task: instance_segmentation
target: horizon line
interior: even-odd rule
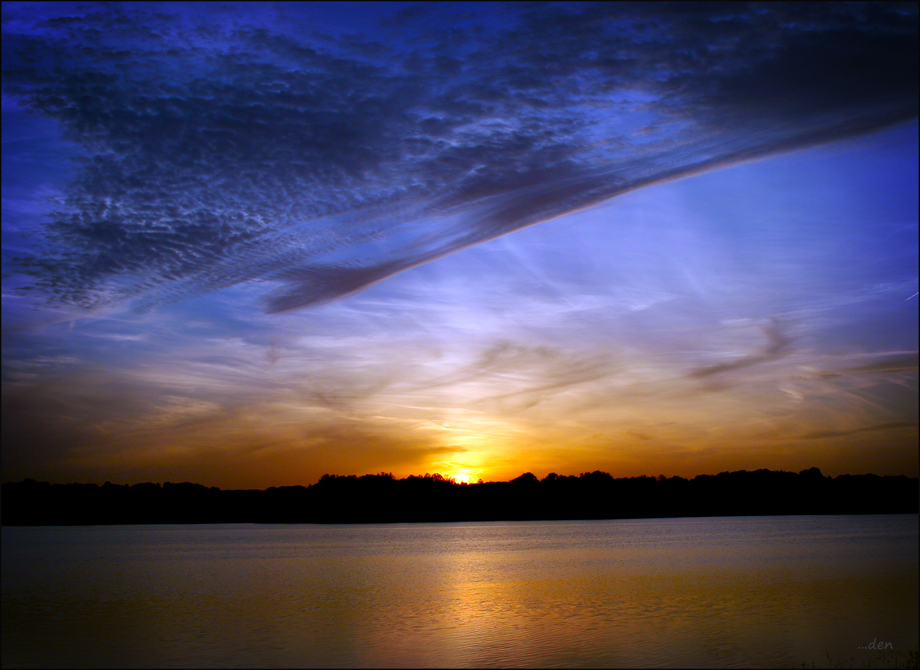
[[[395,477],[392,472],[383,472],[342,475],[326,473],[314,482],[306,485],[302,484],[271,486],[264,489],[223,489],[188,481],[176,482],[169,481],[159,482],[146,481],[133,484],[114,484],[107,479],[102,485],[94,482],[79,482],[57,483],[42,481],[27,477],[19,481],[4,481],[0,486],[30,483],[41,485],[58,486],[92,486],[101,487],[110,486],[131,487],[151,484],[160,487],[167,485],[180,485],[184,484],[223,491],[265,491],[284,488],[308,488],[317,484],[326,479],[361,479],[369,477],[389,479],[395,482],[417,479],[440,481],[460,486],[475,486],[489,484],[508,484],[521,479],[543,483],[551,477],[580,479],[588,475],[600,474],[609,477],[612,481],[639,479],[651,479],[657,481],[679,480],[690,481],[702,477],[714,477],[729,474],[768,472],[778,474],[791,474],[799,476],[814,471],[823,478],[832,480],[844,477],[854,477],[903,478],[920,481],[920,477],[902,474],[894,475],[879,475],[870,472],[858,474],[847,473],[834,476],[822,474],[821,469],[813,466],[796,472],[787,470],[771,470],[767,468],[759,468],[755,470],[740,469],[731,471],[727,470],[716,473],[700,473],[691,478],[676,475],[668,477],[663,475],[639,475],[627,477],[614,477],[608,472],[599,470],[587,471],[571,475],[561,475],[552,471],[543,478],[538,478],[529,470],[510,480],[495,480],[459,481],[453,476],[440,473],[411,474],[402,478]]]

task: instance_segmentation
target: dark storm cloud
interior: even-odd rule
[[[28,12],[14,2],[4,13],[4,90],[60,123],[67,138],[82,147],[84,155],[64,204],[43,230],[49,247],[18,262],[57,301],[90,306],[128,297],[143,309],[252,279],[284,285],[269,299],[269,311],[289,310],[336,298],[419,263],[647,184],[713,166],[867,131],[917,115],[917,9],[915,4],[751,3],[638,3],[418,6],[388,17],[376,34],[324,37],[272,24],[265,5],[240,5],[236,23],[188,14],[195,6],[169,6],[174,16],[137,6],[104,5],[85,14],[82,4]],[[741,367],[735,362],[697,375]]]

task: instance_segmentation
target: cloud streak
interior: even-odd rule
[[[816,431],[802,436],[806,439],[820,439],[843,436],[866,432],[891,430],[905,428],[917,428],[917,423],[891,422],[883,424],[874,425],[848,431]]]
[[[769,344],[761,354],[745,356],[731,362],[699,368],[690,373],[691,378],[700,378],[744,368],[777,359],[788,352],[790,341],[783,333],[776,321],[772,320],[769,324],[760,326]]]
[[[64,5],[46,10],[14,3],[4,10],[4,92],[29,109],[53,119],[81,153],[63,202],[40,229],[46,244],[18,257],[16,268],[57,303],[94,307],[127,300],[141,311],[245,282],[266,282],[266,310],[278,313],[330,301],[434,258],[646,185],[732,162],[859,134],[917,115],[917,18],[915,5],[587,4],[419,7],[410,12],[382,9],[380,26],[364,34],[325,35],[270,26],[261,5],[239,5],[242,20],[232,23],[224,15],[185,16],[179,8]],[[761,357],[698,371],[700,377],[779,356],[785,343],[777,341]],[[309,24],[311,8],[302,7],[292,18]]]

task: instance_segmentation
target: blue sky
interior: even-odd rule
[[[3,478],[63,481],[192,481],[228,488],[312,483],[323,473],[438,472],[487,480],[601,469],[619,476],[698,473],[760,468],[917,475],[917,172],[916,7],[912,5],[536,5],[40,4],[4,3],[3,180]]]

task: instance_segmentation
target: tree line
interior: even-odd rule
[[[601,470],[567,477],[552,473],[541,480],[529,472],[507,482],[460,483],[439,473],[396,479],[391,473],[339,476],[326,474],[314,485],[274,487],[263,490],[223,490],[191,483],[144,483],[132,485],[52,484],[29,479],[3,484],[0,519],[4,525],[68,525],[215,523],[364,523],[642,518],[710,516],[917,513],[920,502],[918,479],[904,476],[851,475],[825,476],[815,467],[798,473],[766,470],[726,472],[687,479],[680,477],[647,477],[615,478]]]

